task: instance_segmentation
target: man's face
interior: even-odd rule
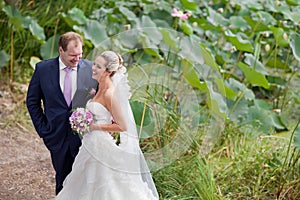
[[[67,47],[67,49],[65,52],[60,46],[59,49],[60,57],[62,61],[66,66],[71,67],[75,67],[77,66],[79,61],[82,57],[82,44],[81,42],[76,40],[71,40],[73,41],[70,41]]]

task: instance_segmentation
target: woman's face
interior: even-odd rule
[[[98,56],[95,60],[92,67],[92,78],[98,81],[99,81],[100,78],[103,73],[105,73],[106,69],[106,67],[105,67],[107,63],[105,59],[101,56]]]

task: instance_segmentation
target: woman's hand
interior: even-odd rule
[[[91,124],[89,128],[90,133],[91,132],[95,130],[98,130],[99,128],[97,124]]]

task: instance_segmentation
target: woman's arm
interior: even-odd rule
[[[110,132],[121,132],[125,131],[125,130],[121,128],[118,124],[114,123],[110,124],[92,124],[90,127],[90,131],[96,130],[100,130]]]

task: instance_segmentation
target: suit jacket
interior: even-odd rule
[[[53,152],[58,151],[64,147],[69,146],[72,152],[76,155],[81,144],[79,136],[72,133],[71,127],[69,123],[69,118],[71,114],[72,108],[79,107],[85,107],[86,103],[90,96],[88,90],[97,87],[97,81],[92,79],[92,62],[84,59],[79,61],[77,73],[77,90],[74,95],[71,105],[69,107],[65,100],[59,84],[59,57],[40,62],[36,66],[33,76],[29,84],[26,101],[27,107],[31,117],[32,121],[37,132],[40,137],[43,138],[45,144],[48,149]]]

